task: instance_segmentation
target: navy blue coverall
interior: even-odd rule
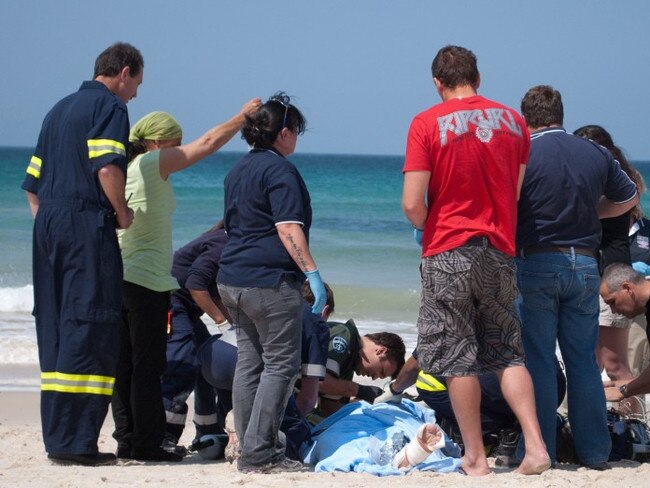
[[[177,444],[183,431],[188,411],[187,399],[194,390],[194,421],[198,438],[203,435],[223,433],[225,414],[231,409],[230,402],[224,407],[221,400],[228,401],[224,395],[219,395],[219,405],[215,400],[214,388],[199,374],[198,351],[202,344],[210,338],[210,333],[201,318],[204,312],[193,300],[189,290],[207,291],[214,300],[219,298],[216,283],[216,278],[221,252],[227,240],[227,236],[223,228],[206,232],[175,252],[173,261],[172,274],[179,282],[180,288],[172,294],[167,344],[167,367],[162,378],[163,403],[165,408],[167,421],[165,437],[166,441]],[[223,419],[218,415],[224,408]]]
[[[122,262],[116,236],[114,212],[99,183],[97,172],[106,165],[114,164],[126,173],[129,123],[126,105],[99,81],[85,81],[77,92],[63,99],[54,106],[44,120],[35,152],[30,161],[22,188],[38,196],[39,208],[35,218],[33,237],[33,265],[34,309],[41,373],[41,416],[45,450],[51,454],[96,454],[98,437],[112,396],[118,350],[118,329],[121,317]]]

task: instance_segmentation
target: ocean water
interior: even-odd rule
[[[303,175],[312,197],[313,223],[310,238],[310,248],[325,281],[332,286],[335,294],[336,308],[333,321],[354,318],[362,333],[384,330],[399,333],[410,348],[415,345],[416,336],[415,325],[419,300],[419,250],[412,238],[411,228],[401,211],[402,160],[400,156],[317,155],[296,153],[290,157]],[[2,213],[0,224],[0,368],[7,364],[13,371],[38,365],[32,310],[31,244],[32,220],[24,193],[20,188],[32,148],[0,148],[0,206]],[[173,245],[178,248],[202,233],[223,216],[223,178],[241,154],[237,153],[217,153],[185,171],[171,176],[177,200],[177,209],[174,216]],[[36,380],[10,378],[0,372],[0,388],[15,385],[36,385]]]
[[[290,157],[302,173],[311,194],[313,213],[310,248],[325,281],[331,285],[335,294],[336,308],[333,321],[354,318],[362,333],[388,331],[400,334],[407,344],[407,350],[415,346],[419,291],[419,248],[413,241],[411,227],[401,211],[402,156],[320,155],[296,153]],[[0,226],[0,388],[37,388],[38,375],[34,373],[38,362],[32,310],[31,246],[32,220],[24,193],[20,188],[32,148],[0,148],[0,207],[1,211]],[[174,248],[180,247],[206,230],[221,218],[223,210],[223,179],[241,153],[217,153],[185,171],[171,176],[177,200],[173,238]],[[650,162],[633,163],[650,183]],[[642,195],[643,208],[650,214],[650,194]]]

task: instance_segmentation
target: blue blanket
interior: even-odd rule
[[[344,471],[365,472],[380,476],[404,474],[392,466],[387,459],[378,456],[382,446],[390,448],[391,442],[403,436],[405,442],[413,438],[421,424],[435,422],[435,415],[432,409],[422,408],[408,400],[403,400],[400,404],[386,403],[371,405],[366,402],[355,402],[347,405],[317,425],[312,430],[312,443],[302,447],[300,453],[304,463],[314,465],[317,472]],[[443,472],[457,471],[461,464],[460,457],[460,449],[445,433],[445,448],[435,451],[423,462],[415,466],[411,470],[429,470]]]

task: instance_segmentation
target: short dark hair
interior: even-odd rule
[[[432,63],[431,69],[433,77],[437,79],[444,87],[452,89],[461,86],[469,85],[476,89],[479,82],[479,73],[477,65],[477,59],[473,52],[463,47],[448,45],[439,50]]]
[[[100,76],[113,77],[118,75],[124,67],[129,67],[131,77],[138,75],[144,66],[144,60],[139,50],[130,44],[118,42],[105,49],[97,58],[95,62],[94,73],[94,78]]]
[[[272,147],[280,131],[285,127],[297,134],[303,134],[306,129],[306,125],[307,121],[300,111],[291,103],[290,97],[283,92],[277,92],[271,97],[251,116],[246,116],[242,131],[242,137],[248,144],[257,148],[268,149]]]
[[[329,314],[333,313],[335,308],[335,304],[333,292],[329,285],[325,282],[324,285],[326,292],[326,305],[329,306]],[[304,300],[311,305],[314,305],[315,298],[313,294],[309,285],[309,282],[305,281],[302,290],[302,295]]]
[[[378,332],[364,335],[373,342],[378,345],[386,347],[386,355],[387,359],[397,364],[397,368],[392,377],[394,378],[399,374],[405,362],[405,345],[401,337],[396,334],[388,332]]]
[[[534,128],[545,127],[553,125],[562,125],[564,116],[561,94],[551,86],[547,85],[538,85],[529,89],[521,101],[521,112],[525,120],[528,127]]]

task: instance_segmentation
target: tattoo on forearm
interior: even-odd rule
[[[291,234],[287,234],[287,238],[290,244],[290,247],[292,251],[293,257],[296,262],[302,271],[306,271],[307,265],[303,253],[301,249],[294,240],[293,235]]]

